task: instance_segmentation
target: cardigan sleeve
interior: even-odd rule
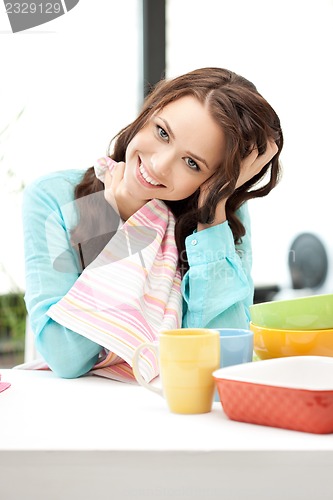
[[[23,219],[26,275],[26,290],[25,299],[31,327],[35,335],[36,347],[50,368],[58,375],[65,378],[71,378],[78,377],[89,371],[97,361],[101,347],[75,332],[58,324],[47,315],[48,309],[62,298],[74,284],[80,273],[80,268],[76,254],[70,244],[70,227],[74,227],[76,216],[73,201],[73,191],[75,183],[79,182],[78,171],[69,171],[73,174],[66,173],[52,174],[36,181],[25,189],[23,200]]]
[[[240,244],[235,247],[232,232],[227,222],[195,233],[187,237],[185,241],[189,268],[182,281],[183,307],[183,327],[197,327],[220,328],[226,327],[243,328],[249,328],[249,306],[253,300],[253,282],[251,276],[252,255],[251,248],[250,222],[247,204],[245,204],[238,210],[238,215],[245,227],[246,232]]]

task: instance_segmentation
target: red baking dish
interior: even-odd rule
[[[320,434],[333,433],[333,358],[320,356],[294,356],[247,363],[219,369],[213,372],[223,410],[230,419],[242,422]]]

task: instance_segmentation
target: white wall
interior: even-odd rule
[[[140,40],[141,22],[138,14],[141,2],[137,0],[116,1],[104,0],[80,0],[79,4],[67,14],[51,22],[28,31],[14,34],[10,33],[10,27],[2,2],[0,8],[0,52],[1,56],[0,99],[0,131],[9,123],[13,122],[9,131],[0,143],[0,156],[5,155],[0,167],[0,196],[1,231],[0,262],[7,271],[0,273],[0,293],[11,285],[9,275],[19,287],[24,288],[24,270],[23,259],[20,197],[10,193],[15,183],[5,184],[5,171],[9,168],[14,170],[18,178],[28,182],[40,175],[55,170],[69,168],[89,168],[97,158],[104,155],[110,139],[135,117],[141,97],[139,93],[141,80],[141,55]],[[24,107],[24,112],[19,120],[15,122],[16,115]]]
[[[313,231],[321,235],[333,256],[333,245],[330,201],[332,197],[330,181],[333,102],[332,50],[333,44],[333,0],[168,0],[167,23],[167,76],[174,76],[198,67],[213,65],[229,68],[252,80],[275,108],[281,118],[285,137],[285,146],[282,157],[284,176],[280,185],[265,199],[251,202],[254,262],[253,276],[256,283],[286,283],[288,279],[287,266],[288,246],[292,237],[302,231]],[[0,272],[0,292],[8,287],[8,273],[19,286],[24,287],[20,198],[10,193],[3,176],[4,169],[12,168],[26,183],[41,174],[57,169],[89,167],[97,157],[104,154],[110,138],[136,114],[140,99],[139,90],[141,81],[139,36],[141,0],[80,0],[79,4],[66,15],[38,28],[12,35],[2,3],[0,7],[0,49],[1,59],[0,98],[0,130],[14,119],[17,113],[24,107],[24,113],[18,122],[13,124],[5,141],[0,142],[0,157],[5,153],[5,159],[0,166],[0,197],[1,229],[0,261],[7,270],[6,274]]]

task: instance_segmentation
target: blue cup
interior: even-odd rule
[[[221,368],[253,361],[253,332],[250,330],[234,328],[222,328],[218,329],[220,337],[220,366]],[[220,401],[219,396],[217,391],[215,391],[215,401]]]

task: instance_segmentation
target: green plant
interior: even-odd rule
[[[9,338],[20,341],[24,340],[25,334],[26,314],[27,314],[24,300],[24,296],[22,292],[11,292],[11,293],[0,295],[0,338],[3,339]]]

